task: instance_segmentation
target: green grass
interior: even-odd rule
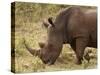
[[[62,52],[61,53],[59,57],[56,61],[54,65],[47,65],[43,64],[40,58],[33,56],[28,52],[23,43],[23,39],[24,37],[28,45],[32,48],[37,48],[37,49],[39,48],[38,43],[38,42],[43,41],[43,43],[46,39],[47,32],[45,28],[42,26],[42,22],[44,18],[45,19],[50,16],[54,16],[58,14],[56,13],[61,9],[65,8],[65,6],[57,7],[57,5],[46,5],[47,8],[45,8],[45,6],[37,4],[33,5],[35,4],[22,3],[18,3],[16,4],[16,8],[15,21],[16,19],[15,26],[15,50],[14,48],[15,52],[15,71],[16,73],[29,72],[37,72],[54,71],[68,70],[72,70],[89,69],[93,69],[97,67],[97,58],[93,58],[90,60],[90,64],[89,62],[88,64],[86,60],[83,61],[82,65],[77,65],[73,62],[75,62],[75,54],[71,48],[68,44],[63,46]],[[96,49],[92,49],[94,55],[95,54],[96,56],[97,52],[96,54]],[[38,10],[41,9],[42,8],[44,10]],[[88,49],[89,48],[85,49],[88,50]],[[67,5],[66,7],[68,7]],[[37,9],[38,7],[39,9]],[[47,9],[47,13],[46,11]]]

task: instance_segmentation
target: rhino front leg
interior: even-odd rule
[[[83,57],[85,48],[86,48],[88,41],[88,39],[86,38],[77,38],[76,41],[76,48],[75,52],[76,50],[76,55],[77,59],[76,64],[82,64]]]

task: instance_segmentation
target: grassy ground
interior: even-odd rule
[[[15,52],[15,71],[16,73],[29,72],[36,72],[53,71],[69,70],[73,70],[88,69],[93,69],[97,67],[97,59],[96,55],[97,53],[96,49],[91,48],[92,51],[94,53],[92,53],[94,57],[92,58],[91,59],[89,63],[88,64],[86,60],[85,59],[82,63],[82,65],[77,65],[73,62],[75,62],[75,55],[69,44],[63,46],[62,52],[61,53],[59,57],[56,61],[55,64],[50,66],[48,65],[43,64],[41,60],[37,57],[33,56],[28,52],[23,43],[23,39],[24,37],[26,41],[31,48],[39,48],[38,43],[38,42],[43,41],[45,41],[46,37],[46,30],[42,25],[42,20],[48,17],[48,13],[50,17],[50,15],[56,15],[57,10],[59,10],[65,7],[65,6],[57,8],[56,6],[49,5],[48,8],[49,11],[46,14],[45,12],[45,17],[42,11],[44,10],[40,10],[40,13],[38,10],[34,12],[32,11],[30,16],[29,13],[25,14],[25,12],[27,8],[24,11],[24,6],[25,2],[24,4],[22,3],[23,4],[18,3],[16,6],[16,12],[15,16],[16,14],[15,21],[16,19],[15,26],[15,50],[14,48]],[[50,11],[52,7],[53,9],[54,7],[56,11],[54,11],[52,8],[52,11]],[[32,7],[33,9],[33,7],[30,3],[30,6],[26,6],[28,7]],[[22,8],[17,7],[20,6],[22,6]],[[32,9],[28,10],[27,12],[31,10],[34,10]],[[28,5],[27,2],[25,6]],[[87,50],[90,49],[90,48],[85,49]],[[43,15],[38,15],[38,14],[42,14]],[[46,9],[46,8],[44,7],[45,8],[44,13]],[[35,6],[39,7],[38,5]],[[34,8],[35,10],[35,7]],[[18,13],[19,12],[21,13]],[[12,57],[13,59],[13,56]]]

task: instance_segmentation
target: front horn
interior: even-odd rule
[[[24,44],[27,50],[34,56],[39,56],[40,54],[40,50],[30,48],[26,43],[24,39]]]

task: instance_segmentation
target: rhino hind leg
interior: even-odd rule
[[[82,64],[83,57],[85,48],[87,46],[88,40],[87,38],[77,38],[76,41],[76,55],[77,59],[76,64]]]

